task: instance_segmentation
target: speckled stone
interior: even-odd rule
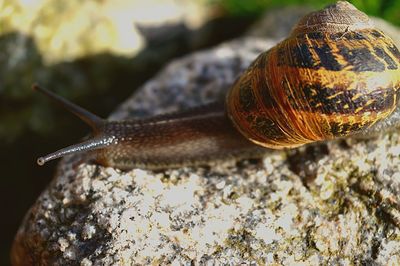
[[[130,265],[134,264],[209,265],[217,264],[324,265],[400,265],[400,140],[397,131],[366,140],[349,139],[315,144],[287,151],[269,151],[260,159],[225,162],[202,167],[173,169],[155,172],[138,169],[126,172],[91,164],[80,164],[80,156],[64,158],[60,164],[54,180],[42,194],[27,215],[16,237],[12,254],[13,264],[18,265],[25,263],[51,265]],[[238,74],[262,51],[272,46],[277,40],[246,37],[172,62],[128,100],[110,118],[119,119],[134,116],[141,117],[185,108],[214,100],[222,96]]]

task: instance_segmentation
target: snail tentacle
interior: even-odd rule
[[[114,138],[105,136],[99,136],[101,137],[96,137],[94,138],[81,143],[79,143],[66,147],[44,156],[38,158],[37,160],[37,164],[41,166],[45,164],[46,162],[59,158],[63,157],[70,154],[76,154],[95,150],[104,148],[110,145],[112,145]]]
[[[33,84],[35,85],[32,85],[32,89],[41,93],[46,96],[53,101],[57,103],[77,116],[96,131],[98,131],[100,127],[104,124],[105,120],[83,108],[77,105],[46,89],[42,87],[37,84]]]

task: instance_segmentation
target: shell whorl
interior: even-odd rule
[[[321,10],[313,12],[303,17],[294,27],[291,34],[299,34],[303,33],[320,31],[334,33],[358,30],[374,28],[374,24],[370,18],[347,1],[339,1],[336,3],[328,6]]]
[[[382,32],[374,28],[366,15],[347,2],[339,2],[318,12],[314,12],[302,18],[289,37],[258,57],[236,82],[227,95],[226,102],[227,113],[236,128],[250,140],[262,146],[277,149],[300,146],[307,143],[352,135],[364,130],[391,114],[397,105],[400,94],[400,53],[393,41]]]

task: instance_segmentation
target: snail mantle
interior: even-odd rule
[[[245,263],[290,265],[296,263],[315,265],[327,263],[348,264],[355,263],[400,264],[400,168],[400,141],[398,132],[394,131],[365,140],[352,138],[311,144],[294,149],[269,151],[260,158],[248,160],[226,160],[200,167],[187,167],[158,171],[143,170],[136,168],[126,171],[94,164],[77,164],[80,160],[79,156],[66,156],[60,163],[54,180],[42,194],[26,216],[13,245],[12,258],[14,265],[38,264],[49,265],[78,264],[82,265],[143,264],[236,264]],[[221,98],[239,74],[244,71],[257,56],[277,43],[278,39],[245,37],[172,62],[122,105],[110,118],[120,120],[135,116],[149,117],[161,113],[181,110]],[[284,9],[286,18],[296,13],[296,9]],[[265,27],[288,27],[274,24]],[[274,12],[269,14],[273,20]]]

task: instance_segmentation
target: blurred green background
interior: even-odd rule
[[[104,0],[89,0],[83,2],[79,0],[2,0],[0,6],[0,159],[3,171],[0,181],[0,191],[3,213],[1,222],[0,265],[8,265],[11,242],[25,213],[52,178],[56,162],[39,168],[34,161],[39,156],[76,142],[90,130],[85,125],[41,96],[34,94],[30,88],[33,82],[37,82],[99,115],[105,117],[147,80],[154,76],[164,65],[173,59],[194,51],[206,48],[241,35],[267,10],[289,5],[307,5],[315,9],[335,1],[319,0],[200,0],[187,3],[169,0],[118,1]],[[400,25],[400,0],[355,0],[350,2],[370,15],[381,17],[394,24]]]
[[[254,0],[250,1],[230,0],[210,0],[210,2],[221,6],[226,10],[228,14],[235,16],[257,16],[262,14],[267,9],[284,5],[308,5],[318,9],[323,7],[328,4],[335,1],[323,0]],[[396,0],[350,0],[349,2],[356,6],[359,9],[367,13],[368,15],[380,17],[396,25],[400,25],[400,1]]]

